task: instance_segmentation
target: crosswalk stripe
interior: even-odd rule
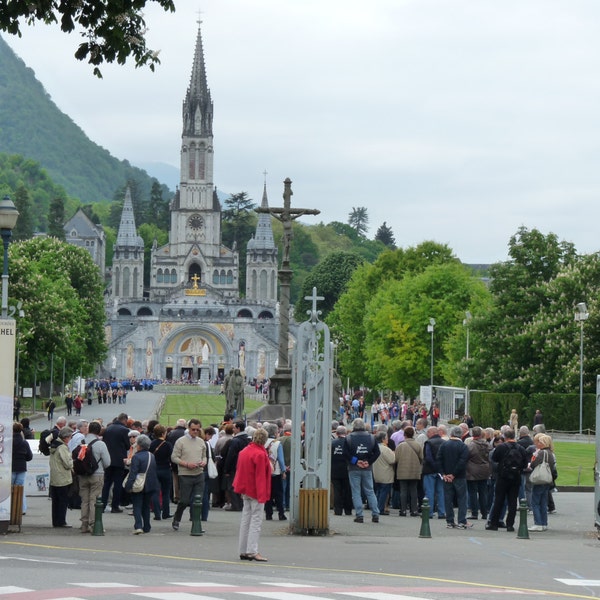
[[[380,592],[336,592],[339,594],[347,596],[357,597],[361,598],[365,600],[426,600],[416,596],[411,596],[388,593]]]
[[[27,588],[23,588],[14,586],[0,586],[0,595],[5,595],[15,593],[19,593],[32,591],[34,591]]]
[[[554,579],[557,581],[562,583],[566,585],[574,586],[593,587],[600,587],[600,580],[596,579],[597,580],[587,579]]]
[[[284,587],[295,588],[309,588],[318,587],[308,584],[300,584],[285,582],[261,582],[261,586],[262,585],[277,587],[281,587],[286,588]]]
[[[151,593],[134,592],[132,595],[147,598],[152,598],[156,600],[219,600],[214,597],[184,592],[173,592]]]
[[[129,584],[113,582],[71,582],[67,584],[70,585],[79,587],[94,588],[137,588],[141,586]]]
[[[174,585],[186,587],[207,587],[214,588],[221,587],[225,588],[238,587],[232,584],[217,583],[209,582],[168,582],[169,584]]]
[[[309,593],[305,594],[292,593],[283,591],[261,591],[260,593],[254,592],[238,592],[241,594],[254,596],[258,595],[262,598],[276,600],[326,600],[322,597],[313,595]]]

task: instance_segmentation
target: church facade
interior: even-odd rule
[[[207,82],[201,31],[199,26],[190,83],[184,99],[181,149],[180,184],[170,204],[170,226],[168,243],[160,247],[155,243],[151,250],[149,287],[144,287],[144,243],[137,233],[130,193],[126,193],[117,239],[114,248],[108,310],[107,336],[109,343],[108,357],[104,367],[105,373],[120,379],[154,379],[207,383],[222,378],[232,369],[239,368],[247,379],[263,379],[269,377],[276,365],[278,332],[277,305],[277,249],[274,242],[270,214],[259,214],[255,237],[248,242],[246,265],[240,265],[237,249],[224,246],[221,240],[221,207],[213,180],[213,104]],[[245,298],[240,297],[240,268],[246,268]],[[266,184],[261,207],[268,207]]]

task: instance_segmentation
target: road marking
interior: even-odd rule
[[[30,589],[13,586],[3,586],[1,587],[0,588],[0,595],[3,595],[15,593],[30,592],[35,591]]]
[[[20,557],[0,556],[0,560],[12,560],[19,561],[40,563],[49,564],[60,564],[71,565],[75,565],[78,563],[75,561],[59,561],[35,559]]]
[[[575,586],[596,587],[600,587],[600,580],[582,579],[554,579],[557,581],[562,583],[566,585]]]
[[[71,582],[67,584],[69,585],[87,588],[139,588],[140,586],[129,584],[120,583],[112,582],[81,582],[83,583],[75,582]]]
[[[318,596],[311,594],[301,594],[282,591],[265,591],[263,592],[239,592],[240,594],[254,596],[260,595],[263,598],[278,600],[325,600],[324,597]],[[333,588],[331,592],[335,591]]]
[[[219,600],[211,596],[207,596],[182,592],[174,592],[152,593],[139,593],[137,592],[132,594],[134,595],[147,598],[153,598],[156,600]]]
[[[261,582],[261,585],[263,585],[287,588],[311,588],[318,587],[313,585],[307,584],[300,584],[285,582]]]
[[[391,593],[377,592],[338,592],[339,594],[347,596],[357,597],[370,600],[426,600],[416,596],[400,595]]]
[[[171,585],[176,585],[186,587],[208,587],[213,588],[222,587],[227,588],[238,587],[232,584],[217,583],[207,582],[166,582]]]

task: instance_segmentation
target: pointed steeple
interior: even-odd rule
[[[248,242],[248,248],[256,250],[271,249],[275,248],[272,226],[272,216],[268,213],[259,213],[256,231],[254,238]],[[266,185],[265,181],[261,205],[263,209],[268,208],[268,203]]]
[[[183,104],[183,136],[212,136],[213,104],[207,82],[200,22],[199,21],[195,52],[190,84],[187,90],[186,97]]]
[[[117,247],[137,248],[141,246],[143,248],[144,244],[143,239],[137,235],[133,206],[129,185],[126,190],[123,208],[116,243]]]

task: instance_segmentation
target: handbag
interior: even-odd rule
[[[550,465],[546,459],[546,452],[544,452],[543,459],[542,463],[537,464],[530,475],[530,481],[533,485],[537,485],[552,484],[553,478]]]
[[[138,473],[133,483],[131,491],[133,493],[141,493],[144,489],[146,478],[147,473],[152,459],[152,455],[148,452],[148,457],[149,457],[146,469],[144,473]],[[125,479],[124,488],[127,481]]]
[[[212,457],[212,456],[208,458],[207,463],[207,468],[208,476],[210,479],[214,479],[218,477],[218,471],[215,463]]]

